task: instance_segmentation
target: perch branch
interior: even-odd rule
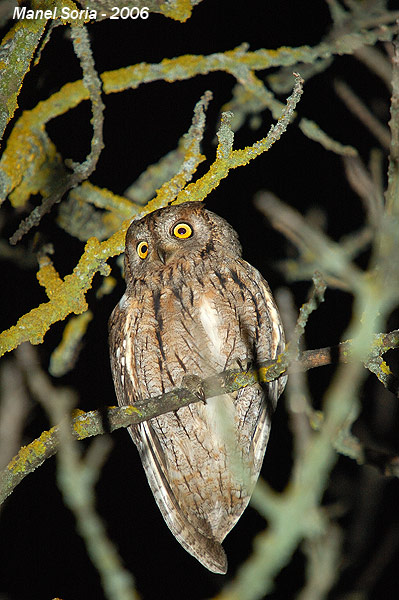
[[[71,422],[72,437],[79,440],[113,431],[117,429],[135,424],[178,409],[191,403],[205,400],[223,393],[231,393],[256,383],[266,383],[274,380],[284,373],[294,371],[305,371],[320,366],[336,363],[346,363],[350,361],[351,343],[345,342],[333,347],[307,351],[301,354],[298,360],[289,365],[288,352],[282,354],[275,360],[262,363],[257,370],[240,371],[232,370],[208,378],[202,381],[203,396],[199,397],[190,390],[182,388],[123,407],[111,407],[88,412],[79,411],[79,415],[74,417]],[[8,497],[25,476],[32,472],[58,451],[59,426],[55,426],[28,445],[20,450],[0,476],[0,504]],[[390,349],[399,347],[399,329],[388,333],[375,336],[371,357],[384,354]],[[391,374],[381,380],[387,388],[398,394],[398,379]]]

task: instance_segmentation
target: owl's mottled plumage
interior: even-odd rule
[[[197,376],[202,379],[228,369],[251,365],[276,357],[284,348],[284,336],[279,315],[267,283],[256,269],[243,260],[237,234],[225,220],[204,208],[201,202],[189,202],[156,211],[131,224],[126,235],[125,264],[126,291],[110,317],[110,350],[112,370],[118,403],[125,405],[181,387],[184,376]],[[226,573],[227,561],[221,542],[236,523],[247,505],[260,471],[269,435],[271,414],[286,381],[281,379],[264,387],[256,385],[190,405],[130,428],[130,433],[138,449],[152,491],[166,523],[182,546],[212,572]]]

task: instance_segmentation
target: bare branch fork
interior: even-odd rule
[[[304,371],[329,364],[350,361],[351,342],[347,341],[336,346],[302,352],[296,360],[289,360],[290,348],[275,359],[261,364],[255,369],[243,370],[229,370],[196,383],[193,387],[175,389],[167,393],[141,401],[132,406],[120,407],[108,407],[89,412],[75,411],[71,424],[72,437],[79,440],[106,433],[147,420],[168,412],[175,411],[182,407],[194,402],[204,401],[221,393],[230,393],[255,383],[265,383],[273,381],[283,374],[295,371]],[[59,425],[42,433],[40,437],[21,449],[0,475],[0,504],[8,497],[24,477],[43,464],[45,460],[57,452],[59,445]],[[375,335],[374,345],[364,366],[374,372],[386,387],[398,396],[398,378],[391,373],[386,365],[381,369],[382,355],[389,350],[399,347],[399,329],[389,333]]]

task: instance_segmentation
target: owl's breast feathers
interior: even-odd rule
[[[284,347],[284,338],[279,316],[267,284],[259,273],[244,260],[236,259],[215,265],[205,259],[197,269],[190,271],[178,266],[164,272],[157,285],[142,280],[127,292],[114,310],[110,320],[110,339],[112,370],[119,404],[123,405],[163,393],[180,386],[185,375],[196,375],[202,378],[247,363],[255,364],[275,357]],[[225,572],[228,565],[220,543],[235,524],[247,505],[262,464],[270,429],[270,407],[275,405],[280,391],[277,382],[268,385],[267,396],[259,385],[251,386],[231,395],[226,394],[207,400],[206,404],[197,403],[131,428],[131,434],[138,448],[152,490],[167,524],[183,546],[208,568],[216,572]]]

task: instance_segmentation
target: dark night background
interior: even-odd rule
[[[239,232],[245,258],[261,271],[274,290],[286,284],[275,263],[293,252],[283,237],[272,230],[251,204],[257,190],[269,189],[303,214],[316,207],[324,211],[327,231],[335,240],[359,228],[365,219],[361,202],[347,184],[341,159],[301,134],[295,122],[271,150],[246,166],[231,172],[207,200],[207,207],[225,217]],[[197,600],[215,595],[250,553],[253,536],[265,526],[262,518],[250,507],[224,542],[230,565],[227,577],[211,574],[180,547],[166,527],[149,490],[135,447],[124,429],[112,434],[114,446],[97,487],[98,508],[127,568],[134,574],[139,592],[145,600],[164,598]],[[142,62],[154,63],[183,54],[206,54],[229,50],[247,41],[252,49],[318,44],[332,24],[326,2],[235,2],[204,0],[184,25],[154,14],[144,21],[101,21],[89,26],[96,67],[101,72]],[[75,531],[74,518],[64,506],[55,481],[54,457],[22,482],[7,501],[0,517],[0,600],[21,600],[26,598],[76,600],[104,598],[98,575],[87,556],[84,545]],[[234,77],[219,72],[176,83],[155,82],[117,94],[105,95],[104,149],[90,181],[121,195],[146,167],[174,148],[191,123],[193,107],[205,90],[213,91],[213,100],[209,108],[203,150],[208,160],[198,171],[202,174],[215,155],[214,137],[221,107],[230,100]],[[394,598],[398,595],[399,482],[382,478],[372,467],[360,468],[350,459],[339,457],[325,501],[337,503],[339,522],[345,529],[343,574],[330,599],[344,598],[362,578],[373,577],[367,598]],[[352,56],[337,57],[330,69],[306,83],[297,113],[314,120],[335,139],[357,147],[366,163],[376,141],[335,96],[332,83],[335,77],[348,82],[385,123],[389,117],[389,94],[383,83]],[[110,260],[119,283],[112,294],[96,302],[92,291],[87,297],[95,316],[89,327],[79,361],[72,372],[53,383],[77,389],[80,409],[87,410],[116,403],[108,360],[107,319],[125,289],[118,267]],[[19,99],[20,110],[29,109],[67,83],[82,76],[65,27],[57,27],[44,50],[39,64],[27,75]],[[362,393],[364,412],[355,431],[394,451],[397,427],[395,399],[370,377]],[[20,316],[47,298],[35,279],[35,270],[25,270],[1,261],[4,285],[1,330],[13,325]],[[350,317],[350,297],[329,289],[324,303],[308,325],[307,346],[312,349],[338,343]],[[63,156],[82,161],[89,152],[91,135],[89,102],[49,123],[47,130]],[[279,402],[262,474],[275,489],[282,490],[290,475],[291,439],[283,400]],[[56,209],[39,225],[44,238],[55,245],[54,263],[62,276],[71,272],[83,250],[84,245],[58,228],[55,222]],[[305,560],[298,549],[290,565],[278,576],[272,600],[293,599],[303,583]],[[273,120],[265,110],[260,128],[254,132],[247,124],[235,135],[235,148],[243,147],[265,136]],[[49,426],[43,413],[33,401],[23,440],[27,444]],[[310,385],[318,408],[333,371],[326,367],[310,374]],[[49,356],[59,342],[65,323],[53,325],[39,351],[43,367],[47,368]],[[3,237],[11,235],[21,219],[6,202]],[[370,493],[376,503],[375,514],[368,512],[366,530],[356,515]],[[309,283],[290,283],[298,308],[306,298]],[[390,425],[381,426],[376,406],[383,400]],[[373,557],[384,555],[380,572]],[[32,232],[21,242],[28,246],[34,237]],[[393,319],[388,330],[398,326]]]

